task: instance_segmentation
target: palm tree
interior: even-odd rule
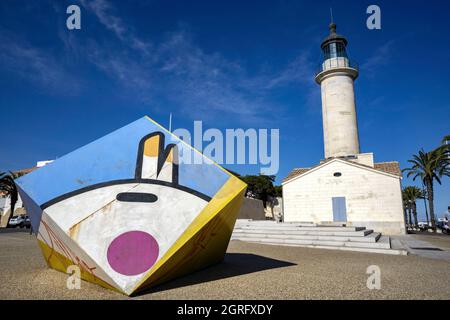
[[[441,146],[437,148],[442,150],[440,151],[443,152],[442,162],[444,162],[440,165],[444,168],[444,175],[445,175],[449,176],[450,168],[450,135],[448,135],[444,137],[441,142]]]
[[[410,204],[407,193],[406,194],[405,189],[402,190],[403,208],[404,210],[405,222],[408,230],[410,227],[412,223],[411,215]]]
[[[422,190],[422,195],[421,199],[423,199],[425,211],[427,224],[428,226],[430,225],[430,221],[428,212],[427,201],[428,198],[425,187],[422,180],[422,187],[421,192]]]
[[[413,155],[412,159],[407,161],[412,164],[412,167],[401,170],[407,172],[407,177],[413,176],[413,181],[420,177],[426,187],[426,191],[428,198],[430,212],[431,224],[432,229],[436,232],[436,226],[434,208],[434,180],[440,184],[442,175],[449,175],[447,162],[446,159],[446,151],[440,147],[432,151],[426,153],[422,148],[417,155]]]
[[[410,214],[410,220],[411,218],[411,212],[412,212],[414,219],[414,225],[417,229],[418,225],[417,210],[417,206],[416,201],[421,198],[423,198],[423,194],[421,189],[417,187],[413,186],[408,186],[403,189],[405,196],[406,200],[409,204]]]
[[[8,226],[9,222],[13,215],[15,208],[15,206],[18,200],[18,193],[14,180],[16,177],[16,175],[12,173],[7,173],[4,172],[0,173],[0,192],[5,196],[9,196],[11,204],[10,205],[10,213],[7,222]]]
[[[446,135],[442,140],[442,145],[447,145],[447,142],[450,142],[450,135]]]

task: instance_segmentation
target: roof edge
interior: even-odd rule
[[[328,161],[326,161],[315,166],[310,168],[311,169],[307,171],[300,174],[296,176],[294,176],[288,179],[287,178],[283,179],[281,184],[283,185],[288,183],[309,173],[317,170],[324,166],[334,162],[337,161],[347,164],[362,168],[373,172],[376,173],[387,175],[394,178],[401,179],[402,179],[402,176],[391,173],[384,171],[351,161],[341,159],[337,158],[335,158]],[[388,161],[386,162],[379,162],[373,164],[386,163],[400,163],[397,161]]]

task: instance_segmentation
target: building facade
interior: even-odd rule
[[[323,41],[321,46],[324,56],[323,62],[315,78],[316,82],[321,86],[324,147],[324,159],[315,166],[308,168],[295,168],[283,181],[283,216],[285,222],[312,222],[320,224],[334,223],[365,227],[388,234],[405,234],[405,225],[401,189],[401,172],[398,162],[389,162],[375,163],[373,153],[361,153],[358,129],[354,88],[354,83],[359,73],[358,69],[351,61],[346,53],[347,40],[336,32],[336,25],[331,23],[329,36]]]

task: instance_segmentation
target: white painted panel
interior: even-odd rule
[[[48,246],[75,263],[81,268],[87,271],[88,270],[92,274],[116,288],[120,288],[111,277],[104,272],[102,268],[71,239],[67,234],[63,232],[51,218],[44,211],[41,218],[41,221],[37,238]]]
[[[205,200],[187,192],[167,186],[148,184],[125,184],[118,186],[109,186],[87,192],[63,201],[51,207],[52,216],[65,225],[67,231],[86,253],[96,261],[103,269],[125,292],[129,292],[142,277],[145,273],[133,276],[126,276],[118,273],[112,269],[107,260],[107,251],[110,244],[120,234],[130,231],[142,231],[150,234],[157,240],[159,248],[158,260],[164,255],[207,204]],[[149,193],[155,194],[159,199],[155,202],[151,203],[112,201],[107,200],[116,198],[117,193],[126,191]],[[70,210],[76,210],[74,203],[84,203],[89,209],[83,208],[83,214],[74,213],[71,217]],[[73,216],[79,217],[78,222]],[[98,208],[104,202],[104,207]],[[64,220],[70,218],[70,223]],[[106,200],[99,201],[99,197]],[[86,213],[91,210],[91,215]]]
[[[67,233],[71,227],[99,210],[116,199],[116,195],[121,192],[125,192],[134,188],[139,184],[136,183],[132,184],[122,184],[109,186],[107,189],[103,188],[95,189],[78,195],[57,203],[45,209],[45,211],[59,227]]]

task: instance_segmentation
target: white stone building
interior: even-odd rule
[[[401,173],[398,162],[390,162],[374,163],[373,153],[360,153],[354,89],[354,80],[359,76],[358,68],[351,63],[346,52],[347,40],[336,32],[336,26],[333,22],[330,26],[330,34],[323,42],[321,46],[324,53],[324,60],[315,78],[316,82],[321,86],[325,160],[320,161],[318,165],[308,168],[296,168],[283,181],[283,214],[285,222],[312,222],[320,224],[334,223],[365,227],[388,234],[405,234],[405,225],[401,189]]]

